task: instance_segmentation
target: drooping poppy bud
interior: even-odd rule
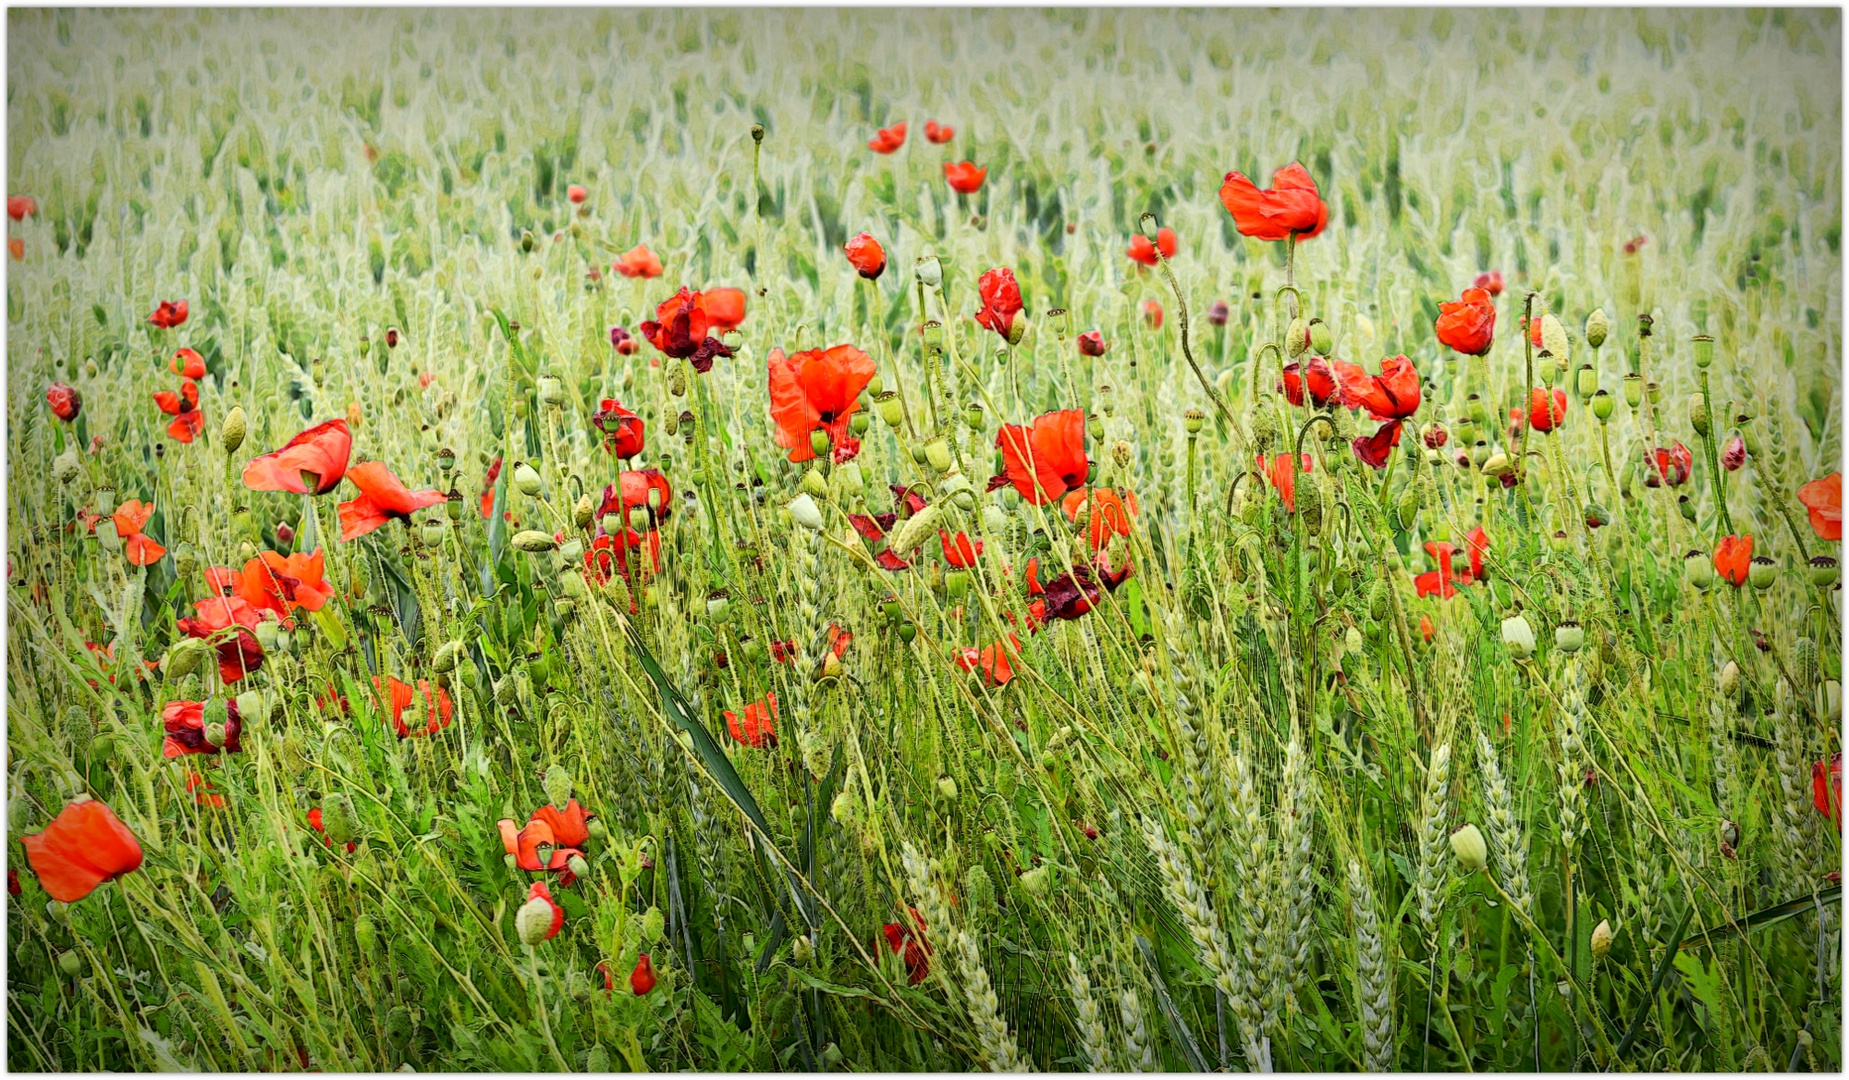
[[[1487,864],[1488,855],[1487,844],[1483,835],[1476,825],[1468,823],[1450,835],[1450,845],[1459,862],[1467,872],[1475,872],[1483,869]]]
[[[642,953],[629,978],[631,989],[635,996],[646,996],[657,984],[657,977],[649,954]]]
[[[886,255],[881,245],[868,233],[862,232],[848,240],[844,247],[848,260],[860,276],[868,280],[877,280],[883,273],[886,267]]]

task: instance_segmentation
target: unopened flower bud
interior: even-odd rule
[[[1600,922],[1593,930],[1590,939],[1590,947],[1594,958],[1605,959],[1610,954],[1615,934],[1608,919]]]
[[[517,934],[522,943],[528,946],[536,946],[553,937],[554,907],[551,902],[536,895],[525,902],[516,912],[515,923]]]
[[[520,243],[522,251],[526,253],[530,253],[535,249],[536,243],[535,237],[530,229],[523,230]]]
[[[537,495],[541,488],[542,482],[539,473],[528,462],[521,462],[516,465],[513,477],[515,485],[524,495],[531,497]]]
[[[1641,374],[1634,372],[1624,376],[1622,384],[1624,396],[1627,404],[1633,409],[1639,408],[1644,396],[1644,381]]]
[[[1230,318],[1230,307],[1225,300],[1216,300],[1210,307],[1207,314],[1207,319],[1210,324],[1219,327],[1225,326]]]
[[[1287,354],[1294,359],[1299,357],[1309,348],[1308,323],[1303,317],[1299,316],[1291,321],[1287,329],[1285,340]]]
[[[823,515],[811,495],[805,492],[799,495],[788,504],[788,508],[797,524],[820,533],[825,527]]]
[[[828,492],[828,481],[819,468],[811,468],[805,472],[799,484],[800,490],[816,498],[825,498]]]
[[[1569,344],[1567,334],[1562,323],[1555,315],[1549,313],[1541,317],[1541,328],[1542,348],[1545,352],[1550,353],[1559,364],[1564,365],[1569,362]]]
[[[1450,845],[1459,862],[1467,872],[1474,872],[1484,869],[1487,864],[1488,853],[1486,841],[1478,827],[1473,824],[1466,824],[1450,835]]]
[[[558,545],[552,534],[537,530],[523,530],[515,535],[512,541],[513,546],[518,550],[529,553],[538,553],[554,550]]]
[[[1729,472],[1736,471],[1746,462],[1747,450],[1743,439],[1740,434],[1735,434],[1724,447],[1719,456],[1721,465]]]
[[[343,793],[336,792],[325,796],[321,803],[323,829],[326,836],[336,845],[343,845],[356,839],[358,835],[358,822],[350,799]]]
[[[1691,426],[1698,435],[1705,437],[1709,434],[1711,429],[1709,408],[1705,395],[1695,394],[1689,398],[1689,416]]]
[[[1333,347],[1333,335],[1327,324],[1319,318],[1310,319],[1308,330],[1308,340],[1309,350],[1317,355],[1327,356]]]
[[[1585,326],[1585,337],[1588,345],[1595,349],[1600,348],[1609,335],[1609,322],[1604,310],[1600,308],[1595,310],[1588,316]]]
[[[941,265],[939,259],[934,255],[927,255],[918,258],[915,262],[914,271],[916,280],[925,287],[935,289],[941,285]]]
[[[1502,639],[1510,654],[1516,659],[1525,659],[1533,653],[1535,646],[1534,632],[1525,617],[1518,613],[1503,620],[1501,626]]]
[[[81,459],[74,444],[54,458],[52,465],[52,478],[60,485],[68,485],[80,475],[82,468]]]
[[[244,441],[247,430],[247,419],[244,409],[240,406],[233,406],[225,415],[221,423],[220,439],[227,453],[235,453]]]

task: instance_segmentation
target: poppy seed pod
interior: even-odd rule
[[[121,539],[118,531],[112,520],[105,519],[97,524],[95,531],[95,535],[103,550],[112,554],[119,552],[121,548]]]
[[[938,257],[934,255],[926,255],[915,259],[914,272],[916,281],[928,288],[936,289],[941,285],[942,277],[942,269]]]
[[[1578,622],[1569,620],[1557,624],[1555,634],[1555,646],[1557,650],[1567,655],[1577,654],[1584,645],[1585,635],[1584,629]]]
[[[1689,417],[1691,426],[1698,435],[1705,437],[1709,435],[1711,428],[1709,407],[1705,395],[1695,394],[1689,397]]]
[[[1713,360],[1714,340],[1711,335],[1697,335],[1691,339],[1696,366],[1703,371],[1709,368]]]
[[[213,647],[202,638],[182,637],[168,649],[161,663],[162,670],[169,683],[177,683],[197,671],[204,660],[214,653]]]
[[[1475,872],[1483,869],[1487,866],[1488,852],[1486,840],[1475,824],[1466,824],[1450,835],[1450,845],[1459,862],[1467,872]]]
[[[463,648],[462,641],[452,641],[442,644],[436,651],[433,658],[433,669],[440,674],[446,674],[455,668]]]
[[[1189,408],[1184,413],[1184,428],[1187,434],[1191,436],[1197,435],[1204,428],[1205,414],[1200,408]]]
[[[940,796],[947,802],[955,802],[957,797],[957,787],[955,779],[946,774],[939,777],[936,784]]]
[[[1838,561],[1834,557],[1820,555],[1809,559],[1809,575],[1812,585],[1820,587],[1827,587],[1835,583],[1839,575]]]
[[[874,404],[881,417],[892,429],[897,430],[903,419],[903,403],[897,391],[888,391],[874,395]]]
[[[1677,501],[1679,514],[1688,522],[1692,524],[1697,521],[1697,514],[1694,502],[1688,495],[1680,495]]]
[[[1730,660],[1718,671],[1716,678],[1716,684],[1720,694],[1724,698],[1732,698],[1737,690],[1740,679],[1740,669],[1737,662]]]
[[[1575,388],[1582,401],[1590,401],[1599,391],[1599,381],[1597,371],[1589,364],[1582,364],[1576,374],[1576,381]]]
[[[1597,308],[1588,316],[1585,326],[1585,338],[1588,345],[1595,349],[1600,348],[1608,337],[1609,331],[1609,323],[1608,318],[1602,308]]]
[[[1604,959],[1610,954],[1615,934],[1608,919],[1600,922],[1594,929],[1590,937],[1590,947],[1594,958]]]
[[[1558,371],[1558,361],[1555,355],[1544,348],[1535,358],[1535,367],[1536,373],[1543,386],[1551,388],[1555,382]]]
[[[1778,566],[1771,558],[1764,556],[1757,556],[1750,562],[1748,576],[1749,582],[1753,587],[1762,591],[1767,590],[1774,584],[1778,576]]]
[[[557,407],[562,406],[564,399],[564,392],[562,382],[555,376],[543,376],[538,379],[537,391],[540,402],[549,407]]]
[[[1535,646],[1534,632],[1525,617],[1518,613],[1503,620],[1501,624],[1502,639],[1510,654],[1516,659],[1525,659],[1533,654]]]
[[[1692,550],[1684,556],[1685,579],[1698,590],[1704,591],[1713,585],[1714,578],[1714,568],[1706,551]]]
[[[1333,336],[1332,332],[1325,322],[1319,318],[1312,318],[1308,327],[1308,342],[1310,351],[1317,355],[1327,356],[1333,347]]]
[[[1590,399],[1592,413],[1602,424],[1608,421],[1613,413],[1615,406],[1615,400],[1605,391],[1601,389],[1595,392]]]
[[[806,470],[799,484],[801,491],[816,498],[825,498],[828,492],[828,481],[819,469],[813,468]]]
[[[1639,408],[1644,397],[1644,380],[1640,373],[1633,372],[1624,376],[1622,383],[1624,396],[1627,404],[1633,409]]]
[[[517,550],[530,553],[537,553],[555,550],[557,542],[551,534],[536,530],[525,530],[516,534],[511,542]]]
[[[524,495],[531,497],[536,496],[541,489],[542,483],[540,475],[529,463],[521,462],[516,465],[513,477],[515,485]]]
[[[950,469],[953,462],[951,450],[947,438],[939,436],[928,441],[924,448],[926,460],[932,469],[941,474],[946,472]]]

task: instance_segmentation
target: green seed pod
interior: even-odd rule
[[[547,552],[555,549],[558,544],[551,534],[536,530],[523,530],[513,538],[513,546],[520,551],[531,553]]]
[[[1327,325],[1319,318],[1310,319],[1308,330],[1310,351],[1317,355],[1327,356],[1333,347],[1333,334]]]
[[[538,379],[537,386],[538,397],[541,403],[549,407],[561,407],[564,401],[564,390],[561,381],[553,376],[543,376]]]
[[[415,1023],[409,1009],[402,1005],[396,1005],[388,1013],[385,1025],[385,1037],[394,1045],[402,1046],[410,1041],[415,1032]]]
[[[1711,420],[1708,404],[1705,395],[1695,394],[1689,397],[1689,417],[1691,426],[1696,433],[1705,438],[1711,433]]]
[[[1293,359],[1299,358],[1309,346],[1308,329],[1308,322],[1302,316],[1293,319],[1288,326],[1285,339],[1286,347],[1289,356]]]
[[[1623,376],[1623,392],[1626,402],[1633,410],[1641,406],[1645,391],[1644,380],[1640,373],[1633,372]]]
[[[1692,340],[1695,362],[1698,369],[1705,370],[1712,364],[1714,348],[1714,339],[1708,335],[1697,335]]]
[[[1589,346],[1595,349],[1600,348],[1607,338],[1609,333],[1609,322],[1603,308],[1596,309],[1588,316],[1585,327],[1585,338]]]
[[[643,944],[653,945],[661,941],[664,931],[664,915],[658,907],[651,905],[644,914],[641,921],[641,939]]]
[[[1012,762],[1004,759],[996,763],[994,782],[996,791],[1005,799],[1012,801],[1017,790],[1018,782]]]
[[[1595,392],[1590,399],[1592,412],[1601,424],[1606,423],[1614,412],[1615,400],[1605,391],[1601,389]]]
[[[433,658],[433,667],[439,673],[448,673],[456,667],[463,649],[463,643],[459,641],[449,641],[438,647]]]
[[[1684,558],[1685,576],[1689,583],[1698,590],[1704,591],[1712,586],[1715,574],[1712,560],[1707,552],[1699,550],[1691,550]]]
[[[59,969],[64,976],[75,979],[79,976],[83,968],[83,957],[74,949],[60,953],[57,961]]]
[[[238,709],[240,722],[245,728],[264,725],[270,717],[272,695],[260,689],[252,689],[239,694],[234,699]]]

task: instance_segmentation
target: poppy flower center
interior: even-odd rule
[[[307,470],[300,470],[300,477],[303,483],[304,487],[312,491],[318,489],[320,481],[320,477],[318,473]]]

